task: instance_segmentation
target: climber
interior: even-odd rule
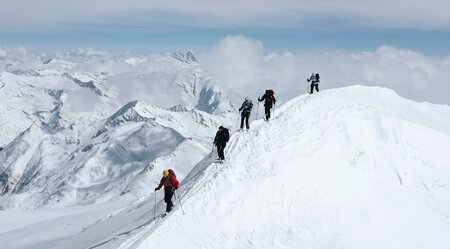
[[[218,155],[219,157],[218,159],[222,161],[223,160],[225,160],[224,153],[225,146],[229,139],[229,131],[228,129],[223,127],[224,126],[220,126],[218,131],[217,132],[214,140],[214,144],[217,148]]]
[[[266,90],[264,95],[260,98],[258,98],[258,100],[259,102],[264,101],[265,113],[266,117],[265,119],[267,122],[270,118],[271,116],[271,112],[270,114],[272,107],[275,105],[276,101],[276,100],[274,96],[274,91],[272,90]]]
[[[319,93],[319,89],[318,86],[320,81],[320,77],[318,73],[312,73],[309,79],[307,79],[307,82],[311,82],[310,90],[310,94],[312,94],[315,87],[317,93],[318,91]]]
[[[244,119],[245,121],[245,122],[247,130],[250,128],[249,125],[249,118],[252,110],[253,104],[249,97],[246,97],[244,103],[243,101],[241,108],[240,106],[239,110],[241,113],[241,127],[240,125],[241,130],[243,129],[244,125]]]
[[[179,185],[179,181],[177,180],[176,175],[172,169],[168,169],[163,171],[163,176],[161,179],[159,186],[155,188],[155,192],[162,188],[164,185],[164,191],[165,195],[164,199],[167,205],[166,208],[166,213],[170,212],[172,209],[174,205],[172,201],[172,198],[176,189],[178,189]]]

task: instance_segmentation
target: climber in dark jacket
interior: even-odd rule
[[[239,110],[241,113],[241,124],[240,128],[243,129],[244,125],[244,121],[245,119],[246,128],[249,129],[249,118],[252,110],[253,104],[249,97],[246,97],[244,103],[243,101],[241,108],[240,106]]]
[[[214,140],[214,144],[217,148],[218,156],[219,156],[219,160],[225,160],[224,153],[225,146],[229,139],[229,131],[228,129],[223,127],[224,126],[220,126],[218,132],[217,132]]]
[[[274,96],[274,91],[272,90],[266,90],[264,95],[260,98],[258,98],[258,100],[259,102],[264,101],[265,113],[266,117],[265,120],[267,121],[270,119],[271,115],[271,110],[273,106],[276,102],[276,100]]]

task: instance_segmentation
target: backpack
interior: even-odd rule
[[[219,140],[220,141],[225,143],[229,141],[229,130],[227,128],[223,128],[221,132],[220,131]]]
[[[245,112],[250,112],[252,111],[253,103],[252,104],[251,100],[246,100],[243,105],[243,107],[242,111]]]
[[[269,96],[273,96],[274,95],[274,91],[271,89],[267,90],[266,89],[266,94]]]
[[[179,182],[174,171],[172,169],[168,169],[169,173],[169,176],[173,176],[174,177],[170,177],[165,180],[170,182],[166,182],[166,185],[169,186],[173,186],[177,189],[179,186]]]
[[[319,82],[320,81],[320,77],[318,73],[316,73],[315,76],[317,82]]]
[[[270,105],[274,103],[274,99],[275,99],[274,95],[274,91],[271,89],[267,90],[266,91],[266,96],[265,103],[269,103]]]

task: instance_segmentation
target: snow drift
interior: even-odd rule
[[[134,243],[123,243],[122,248],[267,248],[423,248],[445,249],[450,247],[450,170],[450,107],[424,103],[417,103],[400,97],[389,89],[356,86],[325,91],[317,95],[298,97],[275,111],[275,118],[269,123],[255,121],[250,132],[237,133],[233,135],[226,151],[227,161],[223,164],[211,164],[199,178],[183,195],[183,205],[186,215],[178,209],[156,228],[147,228],[146,238]]]

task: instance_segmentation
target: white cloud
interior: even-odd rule
[[[93,110],[93,108],[101,103],[99,98],[96,94],[89,90],[84,88],[75,88],[63,97],[65,98],[64,102],[70,113],[72,114],[87,113]]]
[[[340,50],[332,50],[310,51],[298,53],[269,53],[265,51],[262,42],[250,39],[244,36],[228,36],[205,53],[195,55],[204,71],[202,75],[211,77],[211,83],[226,88],[231,88],[242,96],[250,96],[254,99],[270,88],[274,89],[280,101],[286,101],[306,92],[308,85],[306,78],[313,72],[319,72],[321,76],[320,89],[326,89],[357,84],[392,88],[401,95],[410,99],[450,105],[450,57],[431,57],[414,51],[386,46],[382,46],[373,51],[352,52]],[[105,72],[111,75],[106,82],[117,89],[117,97],[122,104],[132,100],[141,100],[148,103],[168,107],[178,103],[185,103],[185,100],[174,97],[171,91],[180,91],[177,83],[192,80],[191,71],[176,67],[166,56],[156,55],[133,58],[142,62],[135,65],[130,64],[112,54],[90,50],[79,50],[84,53],[67,53],[67,60],[80,61],[72,70],[78,72]],[[39,68],[42,63],[28,54],[24,48],[1,48],[7,60],[0,61],[0,70],[8,63],[8,70]],[[84,111],[83,103],[94,104],[87,95],[79,101],[72,101],[71,108]],[[77,96],[85,95],[83,91],[73,93]]]
[[[308,86],[306,79],[312,72],[319,72],[321,76],[320,88],[324,89],[356,84],[388,87],[393,89],[403,96],[414,100],[450,104],[450,69],[450,57],[442,58],[429,57],[417,52],[387,46],[383,46],[373,51],[352,52],[340,51],[313,51],[295,54],[289,53],[265,53],[261,43],[242,36],[228,36],[208,52],[199,56],[201,64],[212,77],[213,82],[223,86],[232,88],[242,95],[260,96],[267,89],[272,88],[277,92],[280,99],[287,100],[300,94],[305,93]]]
[[[377,1],[363,0],[342,0],[330,1],[320,0],[308,1],[288,0],[270,1],[248,0],[191,0],[185,1],[167,0],[163,1],[149,0],[135,0],[121,1],[99,0],[94,1],[82,0],[73,1],[55,0],[17,0],[4,2],[0,10],[0,27],[6,27],[54,25],[65,23],[96,23],[124,25],[131,23],[141,26],[152,24],[177,24],[185,26],[228,27],[293,27],[304,26],[316,21],[330,20],[366,26],[441,29],[450,30],[449,2],[442,0],[416,1],[402,0],[395,1],[381,0]]]

